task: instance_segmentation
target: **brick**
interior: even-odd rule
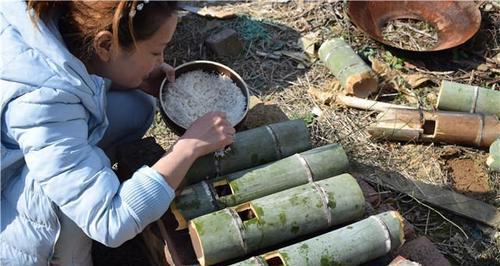
[[[408,260],[405,258],[401,256],[397,256],[388,266],[422,266],[421,264]]]
[[[213,51],[217,56],[226,57],[236,57],[242,52],[243,48],[243,43],[238,36],[237,32],[232,29],[226,28],[219,32],[212,35],[207,38],[205,42],[209,49]]]
[[[434,244],[433,244],[427,237],[423,236],[408,242],[403,245],[398,251],[398,255],[402,256],[408,259],[419,263],[423,265],[430,266],[447,266],[451,264],[448,261],[440,252]]]

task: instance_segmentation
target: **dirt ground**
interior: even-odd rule
[[[480,31],[464,45],[442,52],[423,55],[418,53],[409,53],[383,45],[369,38],[351,23],[342,2],[286,2],[281,3],[255,2],[213,2],[211,6],[236,14],[234,18],[222,20],[203,17],[187,12],[181,12],[178,27],[171,44],[166,51],[165,60],[174,67],[190,61],[203,59],[217,61],[234,69],[247,83],[258,102],[250,113],[246,128],[289,119],[303,118],[308,124],[314,147],[332,143],[341,143],[351,161],[376,167],[384,171],[397,173],[409,179],[418,180],[452,190],[500,207],[500,175],[488,171],[486,164],[487,150],[439,143],[424,144],[382,141],[373,141],[365,128],[375,121],[376,112],[356,110],[311,96],[308,92],[314,89],[339,95],[343,92],[337,80],[318,59],[305,56],[298,42],[304,36],[313,37],[316,51],[322,41],[341,36],[379,75],[379,93],[370,97],[377,100],[429,109],[434,109],[441,80],[448,80],[480,86],[495,90],[500,90],[500,5],[489,2],[477,2],[481,10],[482,20]],[[431,209],[412,198],[383,187],[378,187],[383,201],[394,207],[415,226],[417,234],[426,236],[433,241],[453,265],[500,265],[500,233],[476,222],[460,217],[438,208]],[[215,56],[204,44],[206,37],[225,28],[234,29],[244,43],[244,48],[240,56],[228,58]],[[159,114],[147,135],[153,136],[166,150],[178,137],[167,129]],[[100,261],[96,257],[97,265],[111,265]],[[416,77],[422,81],[417,84],[413,82]],[[120,265],[145,265],[141,263]]]

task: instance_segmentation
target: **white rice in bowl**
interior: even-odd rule
[[[215,111],[225,112],[229,122],[234,126],[241,120],[245,112],[246,104],[246,98],[241,89],[228,76],[196,70],[185,73],[178,77],[174,83],[169,83],[162,99],[165,104],[165,111],[169,117],[181,126],[187,129],[193,122],[207,113]]]

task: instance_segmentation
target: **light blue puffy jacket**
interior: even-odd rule
[[[2,184],[1,205],[0,265],[47,265],[51,257],[60,229],[57,213],[62,212],[73,220],[91,238],[108,246],[115,247],[132,238],[147,225],[160,217],[167,209],[174,196],[174,192],[159,173],[146,166],[137,171],[131,179],[121,184],[110,167],[110,162],[102,150],[96,146],[108,126],[105,111],[106,88],[102,78],[89,74],[83,64],[66,49],[55,23],[41,23],[35,28],[26,9],[25,2],[0,1],[0,75],[1,141],[1,180]]]

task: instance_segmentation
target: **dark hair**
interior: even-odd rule
[[[94,56],[94,50],[92,45],[94,38],[98,32],[105,30],[110,31],[113,35],[113,45],[118,45],[123,48],[130,50],[134,48],[137,41],[145,40],[151,37],[169,17],[175,14],[177,5],[177,1],[72,1],[46,1],[28,0],[28,10],[32,10],[34,17],[34,21],[41,20],[46,21],[51,18],[57,11],[62,14],[58,23],[60,32],[69,50],[82,61],[86,61]]]

